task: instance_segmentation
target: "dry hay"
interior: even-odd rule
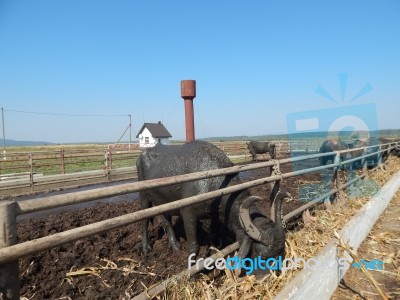
[[[121,273],[125,278],[131,274],[135,274],[158,277],[161,279],[163,276],[154,272],[152,267],[147,267],[140,262],[128,257],[121,257],[116,260],[116,262],[103,258],[99,260],[101,261],[95,266],[84,267],[79,269],[72,268],[65,276],[64,281],[73,283],[76,277],[85,276],[95,276],[100,278],[103,285],[107,288],[113,288],[107,281],[102,279],[102,275],[106,272],[116,272]],[[134,279],[125,291],[125,295],[120,295],[126,299],[130,299],[131,295],[129,292],[131,288],[135,283]]]
[[[293,232],[288,232],[286,238],[286,258],[292,258],[296,257],[307,259],[314,257],[335,235],[335,231],[339,231],[354,214],[366,203],[373,193],[377,191],[377,186],[383,186],[400,168],[400,162],[398,158],[390,157],[387,162],[385,170],[375,169],[363,183],[357,187],[357,198],[353,198],[353,194],[347,194],[341,191],[339,196],[340,200],[332,204],[332,209],[328,210],[317,209],[313,211],[312,221]],[[202,275],[200,279],[193,281],[186,279],[176,279],[169,284],[165,292],[156,298],[161,299],[272,299],[302,268],[296,269],[290,269],[278,276],[275,271],[271,271],[261,279],[257,279],[254,275],[239,277],[227,268],[222,276]],[[390,255],[392,262],[396,260],[398,266],[399,255]],[[388,237],[377,238],[376,242],[385,242]]]

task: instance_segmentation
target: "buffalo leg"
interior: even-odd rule
[[[142,249],[143,253],[147,254],[148,253],[152,250],[152,248],[149,242],[148,231],[148,229],[149,219],[146,219],[142,221]],[[151,206],[150,201],[147,201],[143,195],[140,195],[140,201],[141,207],[142,209],[146,209],[150,207]]]
[[[167,232],[169,245],[173,250],[178,251],[180,247],[179,241],[177,240],[172,226],[171,217],[169,214],[163,214],[163,226],[165,231]]]
[[[147,254],[148,253],[152,250],[152,248],[149,242],[148,233],[148,227],[149,219],[145,219],[142,223],[142,249],[143,253]]]
[[[254,161],[258,160],[257,159],[256,154],[255,152],[251,152],[253,162]]]
[[[199,251],[199,245],[197,241],[197,217],[196,219],[195,214],[193,211],[193,207],[187,207],[181,209],[181,215],[183,219],[186,237],[188,242],[188,251],[189,255],[194,253],[196,257],[197,256]]]

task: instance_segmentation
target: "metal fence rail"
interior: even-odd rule
[[[144,181],[126,184],[115,187],[100,188],[89,191],[76,192],[24,201],[12,201],[0,202],[0,215],[4,221],[0,229],[0,291],[11,291],[11,295],[18,295],[14,299],[19,299],[19,277],[11,274],[18,274],[18,265],[17,260],[23,257],[106,231],[117,228],[164,213],[238,191],[267,183],[272,183],[279,188],[279,182],[287,178],[328,169],[334,169],[332,182],[337,184],[337,171],[340,166],[350,164],[360,159],[364,167],[366,166],[366,158],[376,155],[380,164],[383,152],[390,151],[398,145],[392,143],[379,146],[377,151],[346,161],[340,161],[340,154],[344,152],[350,152],[363,149],[365,154],[367,149],[375,146],[366,147],[341,151],[289,158],[227,168],[193,173],[177,176]],[[16,217],[19,215],[92,200],[164,186],[196,180],[257,169],[266,167],[275,168],[271,176],[254,180],[198,195],[117,217],[87,225],[30,241],[16,244]],[[279,165],[335,155],[334,163],[327,165],[304,169],[286,173],[280,173]],[[338,190],[333,189],[330,193],[320,197],[321,201]],[[382,146],[388,147],[382,150]]]

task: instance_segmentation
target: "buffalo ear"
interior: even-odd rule
[[[261,242],[261,233],[252,221],[250,215],[249,209],[254,202],[256,201],[260,201],[263,199],[260,197],[254,196],[250,196],[245,199],[241,204],[239,210],[239,220],[243,228],[248,236],[257,241]]]

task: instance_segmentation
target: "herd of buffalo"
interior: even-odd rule
[[[284,257],[285,249],[285,231],[282,224],[281,213],[282,200],[291,198],[290,194],[284,191],[279,191],[275,194],[272,209],[275,215],[270,218],[262,210],[260,206],[261,198],[250,194],[249,190],[245,189],[228,195],[221,195],[220,197],[163,214],[163,226],[168,236],[169,246],[173,249],[179,249],[179,242],[175,234],[171,221],[172,215],[179,215],[182,219],[188,247],[188,255],[198,255],[199,249],[198,231],[199,227],[206,228],[212,243],[220,246],[222,237],[229,235],[240,244],[238,256],[242,258],[249,257],[276,258],[280,256]],[[232,162],[224,152],[216,146],[210,143],[201,141],[195,141],[180,145],[167,145],[157,144],[156,147],[144,149],[137,162],[138,180],[146,180],[180,175],[189,173],[229,167],[233,166]],[[140,201],[142,209],[217,190],[237,184],[240,180],[238,174],[224,175],[147,190],[140,192]],[[361,147],[375,145],[369,151],[376,151],[381,143],[393,142],[381,139],[377,141],[365,140],[359,140],[349,143],[339,140],[331,139],[324,142],[319,149],[321,153],[350,149],[357,150],[340,155],[342,160],[358,157],[366,153]],[[271,158],[276,158],[276,148],[273,142],[252,142],[247,143],[248,149],[255,161],[258,154],[270,153]],[[148,219],[143,223],[142,234],[142,251],[147,254],[152,249],[148,236]],[[334,157],[326,156],[319,160],[324,165]],[[385,160],[388,156],[390,151],[384,151],[381,159]],[[400,149],[396,147],[392,150],[395,155],[400,155]],[[370,160],[378,160],[378,156],[371,156]],[[387,144],[384,149],[389,149]]]
[[[346,142],[339,139],[329,139],[324,141],[319,150],[320,153],[325,153],[344,150],[353,149],[352,151],[341,153],[340,156],[341,161],[356,158],[377,152],[379,149],[380,144],[381,146],[381,150],[383,150],[381,157],[377,154],[368,156],[366,160],[370,166],[371,165],[376,166],[379,162],[379,157],[383,163],[391,153],[399,157],[400,153],[400,148],[397,146],[390,150],[390,146],[397,143],[392,139],[380,138],[368,138],[366,139],[358,139],[350,142]],[[328,161],[334,162],[334,155],[330,156],[325,156],[320,158],[321,165],[324,165],[328,163]],[[358,160],[349,166],[351,168],[361,168],[361,160]]]

